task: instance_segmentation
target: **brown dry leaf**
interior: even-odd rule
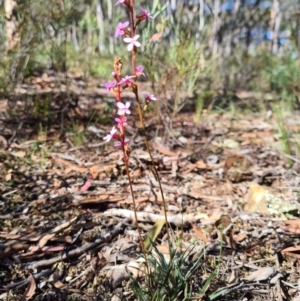
[[[80,173],[84,173],[88,171],[90,169],[85,167],[80,167],[76,165],[72,164],[66,160],[63,159],[55,156],[52,156],[52,158],[53,160],[66,166],[68,167],[65,170],[65,174],[67,174],[71,172],[72,171],[76,171]]]
[[[38,246],[41,248],[45,246],[49,240],[50,240],[57,234],[53,233],[50,233],[52,234],[47,234],[43,235],[39,241]]]
[[[76,114],[82,118],[84,116],[81,109],[78,107],[77,106],[74,110]],[[84,130],[84,126],[83,128],[82,132]]]
[[[159,261],[160,260],[159,257],[162,256],[163,256],[166,262],[169,263],[170,261],[170,252],[169,247],[161,245],[156,246],[158,253],[156,250],[152,249],[152,252],[151,252],[154,258],[155,258]],[[176,248],[178,252],[181,252],[178,247]]]
[[[300,246],[295,246],[297,247],[289,247],[282,250],[281,249],[281,253],[285,254],[294,258],[300,259]]]
[[[95,165],[91,167],[90,168],[89,170],[92,177],[92,179],[93,179],[95,180],[98,176],[99,173],[102,172],[99,168],[99,166]]]
[[[192,222],[192,227],[195,233],[198,238],[206,243],[209,243],[210,241],[210,240],[207,236],[207,234],[200,229],[198,229]]]
[[[264,268],[259,268],[259,269],[253,272],[248,276],[245,278],[244,279],[244,280],[251,281],[263,281],[268,279],[271,275],[275,273],[275,269],[272,267],[262,267]]]
[[[247,236],[247,233],[241,233],[241,234],[234,236],[233,237],[234,241],[236,242],[240,242],[244,240]]]
[[[64,229],[70,226],[73,222],[77,220],[77,219],[76,215],[75,217],[71,219],[71,220],[61,224],[61,225],[56,226],[55,228],[51,230],[52,233],[56,233],[59,232]]]
[[[284,221],[285,225],[281,225],[280,227],[282,230],[296,234],[300,234],[300,219],[297,219],[293,220],[288,220]]]
[[[85,170],[84,172],[89,171],[90,175],[91,175],[92,179],[96,179],[97,178],[99,174],[104,173],[110,173],[116,170],[116,164],[114,163],[110,164],[101,164],[94,165]]]
[[[26,152],[21,150],[16,152],[11,152],[10,154],[15,157],[24,158],[26,156]]]
[[[234,166],[235,165],[237,165],[239,161],[242,157],[241,157],[237,155],[233,155],[229,157],[225,160],[224,167],[224,169],[227,170]]]
[[[5,181],[8,181],[6,182],[11,181],[12,177],[12,171],[14,170],[10,169],[6,172],[8,173],[5,175]]]
[[[33,246],[29,247],[29,251],[32,253],[40,251],[47,252],[59,252],[64,250],[65,248],[64,244],[59,246],[46,247],[40,248],[36,246]],[[23,253],[22,256],[26,254],[27,253]]]
[[[151,201],[147,195],[146,197],[142,197],[138,198],[135,200],[136,204],[142,203],[147,201]],[[119,205],[128,204],[132,204],[132,199],[127,199],[129,200],[122,200],[118,202]],[[155,197],[154,200],[155,202]]]
[[[206,164],[201,160],[200,160],[195,163],[196,167],[196,168],[201,169],[207,169],[208,168],[207,164]]]
[[[225,239],[227,243],[230,247],[231,249],[236,250],[237,250],[236,242],[235,241],[233,237],[233,231],[230,231],[230,233],[228,237],[226,234]]]
[[[212,167],[207,165],[208,164],[206,164],[201,160],[197,161],[196,163],[192,164],[187,164],[185,163],[184,165],[179,162],[178,161],[178,165],[182,168],[188,168],[182,172],[185,174],[187,174],[191,172],[196,168],[201,169],[210,169],[208,170],[212,169]]]
[[[103,203],[114,202],[118,202],[125,199],[124,198],[122,195],[112,196],[116,193],[113,191],[109,191],[104,194],[97,196],[91,196],[79,201],[74,200],[73,203],[74,206],[85,204],[90,204]]]
[[[243,133],[241,136],[242,139],[246,139],[241,143],[241,146],[250,145],[248,144],[253,145],[253,144],[261,146],[263,142],[262,139],[258,138],[260,137],[260,132],[245,132],[247,133]],[[270,132],[267,133],[270,135]]]
[[[52,275],[53,280],[53,284],[55,288],[60,289],[65,286],[59,279],[59,270],[55,270],[55,271]]]
[[[176,153],[164,148],[160,147],[156,145],[152,145],[152,147],[161,153],[167,156],[172,157],[178,157],[178,155]]]
[[[35,232],[30,233],[32,234],[21,235],[23,234],[14,234],[4,233],[0,233],[0,237],[2,237],[8,239],[16,239],[28,241],[38,241],[40,239],[41,235]]]
[[[215,222],[215,228],[216,228],[219,240],[223,241],[223,230],[229,226],[231,222],[230,218],[226,216],[222,216],[220,219]]]
[[[60,280],[56,280],[58,281],[53,282],[54,287],[58,289],[60,289],[65,286]]]
[[[65,170],[65,174],[67,174],[73,171],[75,171],[80,173],[84,173],[89,169],[82,167],[80,167],[73,165],[68,167]]]
[[[20,299],[20,301],[26,301],[31,299],[35,292],[36,288],[36,283],[34,278],[31,273],[29,277],[30,279],[29,285],[26,289],[24,293]]]
[[[164,245],[157,245],[156,247],[157,249],[160,253],[169,254],[169,247]]]
[[[1,250],[0,255],[0,259],[4,258],[10,255],[18,252],[28,248],[28,245],[19,243],[16,243],[12,245],[7,247],[3,250]]]
[[[241,138],[246,139],[258,138],[257,137],[257,132],[244,132],[246,133],[242,133]]]

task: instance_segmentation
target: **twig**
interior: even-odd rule
[[[2,197],[5,197],[11,194],[13,194],[19,190],[16,189],[11,191],[10,191],[6,193],[2,194]]]
[[[194,222],[198,220],[208,219],[208,218],[207,214],[203,213],[204,214],[199,213],[201,214],[183,214],[171,215],[167,215],[168,223],[173,224],[176,226],[180,226],[184,223]],[[162,214],[156,214],[148,212],[137,212],[136,216],[138,220],[138,221],[145,222],[151,222],[155,223],[159,220],[165,219],[165,216]],[[135,216],[133,211],[125,209],[117,209],[113,208],[115,209],[110,209],[105,211],[102,216],[116,216],[123,217],[129,219],[134,220]]]
[[[34,269],[51,265],[57,262],[61,261],[66,260],[72,257],[78,256],[91,249],[96,247],[100,244],[104,243],[110,240],[121,232],[122,232],[125,227],[125,223],[121,222],[123,223],[118,223],[114,228],[113,230],[101,236],[93,242],[89,243],[63,254],[60,256],[54,257],[49,259],[23,264],[23,267],[25,267],[29,269]]]
[[[281,293],[282,291],[280,283],[280,279],[277,279],[276,283],[276,287],[278,292],[277,297],[279,298],[276,300],[280,301],[283,301],[282,295]],[[279,260],[277,252],[275,255],[275,259],[276,267],[277,271],[280,271],[280,265]]]
[[[9,147],[15,138],[18,132],[22,129],[23,123],[23,121],[20,121],[17,127],[13,132],[12,135],[8,141],[8,145]]]
[[[300,160],[299,160],[296,158],[287,154],[282,154],[289,159],[290,159],[297,163],[300,163]]]
[[[20,289],[21,288],[28,285],[30,281],[30,277],[28,277],[28,278],[19,282],[10,284],[4,287],[5,289],[10,290],[16,288]],[[34,275],[33,276],[35,280],[37,280],[43,277],[45,277],[51,275],[53,273],[52,269],[48,269]]]
[[[297,287],[283,280],[282,279],[282,283],[283,283],[288,286],[294,289],[298,292],[300,292],[300,289]]]

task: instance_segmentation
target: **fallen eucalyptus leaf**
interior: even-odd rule
[[[267,279],[273,274],[275,273],[275,269],[272,267],[262,267],[264,268],[259,268],[259,269],[251,273],[250,275],[243,279],[243,280],[252,281],[263,281]]]
[[[30,278],[29,286],[26,289],[24,293],[20,299],[20,301],[26,301],[31,299],[35,292],[36,288],[36,283],[34,277],[30,274],[29,278]]]

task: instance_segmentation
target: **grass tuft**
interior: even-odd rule
[[[157,247],[153,244],[152,252],[148,255],[147,259],[151,272],[149,275],[145,273],[145,281],[141,282],[137,279],[131,276],[131,288],[136,298],[141,301],[158,301],[163,300],[176,301],[193,300],[191,298],[193,295],[191,278],[201,265],[204,253],[199,256],[196,261],[192,260],[194,247],[191,247],[184,251],[178,250],[172,241],[170,251],[171,249],[172,254],[164,254],[159,251]]]

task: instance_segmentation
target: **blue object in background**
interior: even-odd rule
[[[234,8],[234,1],[232,0],[227,2],[226,2],[222,4],[221,3],[220,10],[221,11],[232,11]]]

